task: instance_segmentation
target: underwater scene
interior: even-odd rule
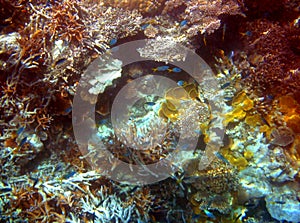
[[[300,223],[300,0],[0,0],[0,223],[50,222],[67,223],[288,223]]]

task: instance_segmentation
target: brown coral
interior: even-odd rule
[[[236,190],[238,183],[237,173],[236,169],[232,166],[227,164],[222,161],[215,159],[206,169],[202,170],[198,170],[199,160],[195,159],[186,164],[187,179],[184,181],[191,183],[196,188],[201,191],[204,191],[210,193],[215,193],[219,194],[230,191]]]
[[[145,14],[153,14],[159,10],[161,5],[166,1],[164,0],[140,0],[109,0],[107,1],[102,1],[102,4],[109,6],[123,8],[129,10],[137,10],[142,13]]]
[[[299,67],[300,61],[299,55],[295,54],[293,51],[289,41],[287,41],[287,37],[289,38],[291,30],[290,30],[289,26],[283,26],[279,23],[272,22],[264,19],[260,19],[247,23],[241,30],[242,36],[251,67],[251,68],[244,72],[250,75],[244,80],[252,85],[250,86],[264,94],[284,94],[290,92],[297,92],[300,88],[297,79],[299,78],[292,72],[296,72]],[[247,35],[242,34],[248,32]]]

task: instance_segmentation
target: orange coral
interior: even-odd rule
[[[300,133],[300,116],[299,118],[300,110],[300,104],[296,101],[292,95],[284,95],[286,96],[281,96],[278,101],[279,110],[284,114],[283,119],[286,123],[288,127],[292,129],[294,132],[295,133]]]

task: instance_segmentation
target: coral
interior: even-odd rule
[[[257,90],[259,95],[264,95],[268,94],[275,95],[281,95],[292,92],[296,92],[299,90],[299,86],[296,75],[294,73],[298,70],[300,56],[292,50],[293,48],[287,40],[286,37],[294,36],[292,33],[294,28],[291,26],[282,24],[264,19],[258,19],[246,24],[248,25],[242,27],[240,31],[242,34],[248,31],[252,35],[242,35],[243,42],[245,43],[246,53],[250,66],[245,69],[245,76],[247,76],[244,81],[250,84],[251,88]],[[299,36],[299,29],[297,29],[298,34]]]
[[[122,61],[116,59],[100,57],[98,59],[93,62],[85,72],[85,75],[83,80],[85,84],[89,83],[89,86],[84,86],[85,88],[89,88],[88,91],[90,95],[91,93],[91,99],[86,95],[83,99],[84,100],[91,100],[96,97],[99,93],[103,93],[106,87],[112,85],[112,81],[117,78],[121,77],[122,65]]]
[[[293,133],[290,128],[284,127],[278,127],[280,128],[273,129],[273,131],[271,133],[271,137],[272,139],[270,143],[276,145],[282,146],[286,146],[294,142],[294,137]]]
[[[181,87],[172,88],[168,90],[165,94],[164,99],[165,101],[161,104],[161,108],[159,110],[159,115],[163,118],[167,120],[170,119],[171,121],[175,121],[183,115],[180,115],[180,111],[182,106],[185,102],[190,100],[195,102],[196,103],[195,99],[198,98],[198,91],[197,86],[193,83],[188,83],[190,84],[186,84]],[[205,105],[201,105],[201,103],[199,103],[199,109],[201,110],[200,106],[205,107],[207,107]],[[204,111],[200,113],[204,115],[205,112]]]
[[[186,49],[181,46],[180,41],[180,40],[175,38],[171,36],[158,36],[154,39],[150,39],[146,41],[146,46],[138,49],[140,56],[146,59],[149,59],[161,62],[159,61],[168,63],[174,61],[184,61],[186,57],[187,53]]]
[[[210,163],[210,164],[206,169],[202,170],[198,170],[199,160],[195,159],[191,160],[184,164],[187,167],[185,167],[187,179],[184,181],[192,184],[196,189],[200,191],[204,191],[208,193],[219,194],[230,191],[236,190],[238,183],[237,173],[236,169],[232,166],[227,164],[220,160],[216,159]]]
[[[254,117],[254,115],[250,115],[250,116],[247,114],[251,114],[251,111],[254,107],[254,101],[248,97],[245,91],[241,91],[232,99],[232,103],[233,109],[232,111],[226,114],[225,113],[224,125],[228,125],[228,123],[232,122],[236,122],[242,120],[247,116],[247,118],[246,118],[250,124],[254,124],[249,120]],[[256,123],[259,124],[260,124],[260,122]]]
[[[232,198],[229,193],[227,193],[220,195],[209,195],[205,193],[201,192],[197,192],[191,196],[190,201],[193,206],[193,210],[194,214],[198,215],[201,214],[206,215],[202,212],[205,210],[213,211],[222,214],[226,215],[230,213],[231,212]]]
[[[175,1],[171,0],[166,2],[165,7],[163,10],[163,13],[168,14],[172,14],[172,12],[178,8],[182,8],[185,10],[181,13],[178,13],[176,16],[183,20],[187,20],[190,25],[186,31],[187,35],[195,36],[199,33],[204,34],[211,34],[221,26],[220,16],[225,15],[238,15],[236,14],[242,15],[241,8],[242,7],[237,1],[231,0],[218,0],[213,2],[204,0],[180,1]]]
[[[300,105],[296,100],[294,95],[285,95],[280,97],[279,96],[278,103],[279,109],[282,113],[283,115],[283,119],[286,123],[287,127],[291,128],[295,134],[300,133],[300,129],[299,127],[300,121],[299,117],[300,109]]]
[[[283,221],[298,222],[300,221],[300,211],[299,213],[300,208],[300,204],[296,194],[292,192],[288,191],[284,191],[283,193],[273,193],[269,195],[265,198],[266,202],[266,206],[271,216],[279,221]]]
[[[131,1],[117,0],[111,0],[107,1],[102,1],[100,2],[104,5],[116,7],[119,7],[130,10],[137,10],[141,12],[143,14],[153,14],[156,12],[157,12],[160,7],[165,1],[166,0],[157,0],[153,1],[147,0],[135,0]]]

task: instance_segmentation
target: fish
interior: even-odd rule
[[[251,31],[247,31],[243,33],[240,33],[241,35],[251,37],[252,36],[252,32]]]
[[[233,97],[224,97],[224,100],[228,101],[232,101],[233,99]]]
[[[35,61],[38,61],[41,57],[42,56],[38,55],[36,56],[31,60]]]
[[[224,89],[230,86],[230,84],[232,83],[228,82],[226,83],[222,85],[221,84],[221,89]]]
[[[114,38],[109,41],[109,45],[112,46],[116,44],[117,43],[117,39],[115,38]]]
[[[56,172],[60,171],[63,167],[64,166],[60,163],[55,167],[54,172]]]
[[[226,24],[223,25],[222,37],[222,41],[226,40],[225,39],[226,28],[227,28]]]
[[[234,56],[234,51],[230,51],[228,57],[231,61],[232,60]]]
[[[215,215],[211,212],[205,209],[203,211],[207,217],[211,218],[212,219],[216,219]]]
[[[66,110],[65,108],[65,113],[67,114],[71,112],[72,110],[72,106],[68,107]]]
[[[169,73],[170,72],[178,73],[182,71],[183,70],[177,67],[175,67],[171,69],[168,69]]]
[[[202,135],[202,133],[200,129],[196,129],[198,130],[194,130],[194,132],[200,135]]]
[[[218,158],[224,162],[224,163],[229,164],[231,163],[222,155],[222,154],[218,152],[214,152],[214,153],[216,156]]]
[[[66,58],[62,58],[54,62],[53,67],[62,65],[63,63],[67,61],[67,59]]]
[[[169,66],[167,65],[163,65],[165,66],[161,66],[154,68],[151,69],[155,72],[158,71],[165,71],[169,69]]]
[[[69,173],[64,175],[63,178],[67,179],[70,178],[76,174],[76,171],[73,171],[69,172]]]
[[[108,119],[102,119],[97,123],[100,125],[104,125],[108,123]]]
[[[181,80],[177,82],[177,85],[179,86],[183,86],[187,83],[185,81]]]
[[[145,104],[150,106],[154,106],[155,104],[155,102],[146,102]]]
[[[3,187],[5,188],[0,188],[0,193],[5,193],[13,191],[12,190],[12,188],[8,187]]]
[[[150,24],[144,24],[141,26],[141,30],[145,30]]]
[[[187,25],[188,21],[186,20],[184,20],[180,22],[180,25],[181,27]]]
[[[19,144],[19,147],[22,147],[27,141],[27,137],[24,137]]]
[[[21,127],[17,130],[16,134],[17,132],[17,135],[19,135],[24,131],[25,127],[23,127],[25,126]]]

